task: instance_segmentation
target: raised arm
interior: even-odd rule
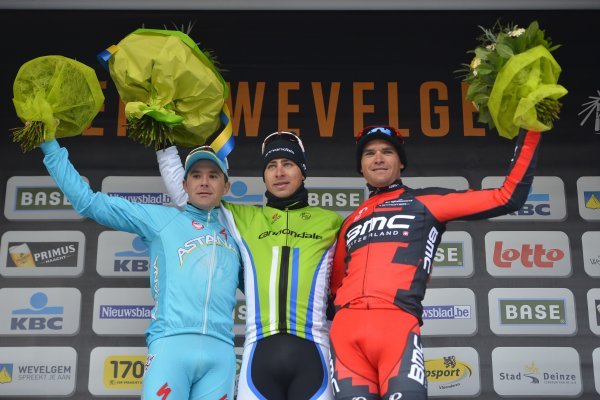
[[[188,200],[188,196],[183,187],[182,183],[184,179],[184,169],[176,147],[177,146],[171,146],[163,150],[156,151],[160,173],[168,194],[171,198],[173,203],[178,209],[184,209]]]
[[[537,157],[541,136],[540,132],[527,131],[519,136],[513,157],[506,177],[502,186],[495,189],[472,190],[443,194],[422,192],[419,196],[419,200],[423,202],[438,221],[444,222],[456,219],[479,219],[495,217],[519,210],[525,202],[532,186],[537,161]]]
[[[83,216],[90,218],[101,224],[114,229],[138,234],[144,238],[149,239],[155,236],[156,232],[169,220],[166,212],[152,212],[156,209],[165,207],[155,206],[133,203],[118,197],[113,197],[100,192],[94,192],[89,185],[80,175],[68,159],[68,153],[66,149],[61,147],[56,140],[43,143],[40,147],[45,156],[44,163],[50,175],[71,203],[76,212]]]

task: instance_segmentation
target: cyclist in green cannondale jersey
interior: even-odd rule
[[[307,170],[305,153],[302,141],[292,132],[275,132],[265,139],[262,146],[263,176],[266,187],[267,206],[261,207],[224,203],[223,215],[228,219],[232,234],[238,242],[243,259],[246,303],[246,335],[238,388],[238,399],[300,400],[333,398],[328,372],[329,362],[329,342],[326,316],[328,285],[335,241],[342,219],[337,213],[308,205],[308,193],[304,185]],[[161,174],[169,192],[177,206],[183,206],[186,200],[184,192],[170,189],[180,187],[181,163],[174,147],[157,153]]]

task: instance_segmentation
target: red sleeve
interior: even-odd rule
[[[345,220],[339,232],[333,260],[332,271],[330,281],[330,298],[335,298],[336,293],[342,283],[346,270],[346,260],[347,254],[345,236],[345,232],[348,227]]]
[[[418,197],[419,201],[423,202],[436,219],[441,222],[445,222],[457,219],[479,219],[495,217],[519,210],[525,202],[529,193],[533,180],[537,158],[537,154],[541,136],[540,132],[529,131],[525,134],[520,134],[514,155],[507,175],[502,186],[495,189],[472,190],[442,194],[425,194]]]

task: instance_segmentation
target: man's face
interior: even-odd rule
[[[183,182],[183,186],[188,195],[188,201],[195,206],[201,209],[208,210],[219,205],[224,194],[228,192],[230,187],[230,183],[226,181],[223,173],[216,164],[208,160],[200,160],[191,167]]]
[[[264,174],[265,185],[268,191],[275,196],[279,198],[286,198],[296,192],[303,182],[303,176],[301,170],[295,163],[288,159],[282,158],[270,160],[265,169]]]
[[[384,140],[378,139],[374,139],[367,143],[363,150],[361,158],[361,172],[366,180],[371,186],[378,187],[384,187],[390,185],[396,180],[400,178],[401,172],[402,164],[394,146]]]

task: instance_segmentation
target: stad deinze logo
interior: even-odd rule
[[[492,362],[494,385],[494,390],[502,396],[543,396],[556,398],[575,397],[581,393],[582,389],[581,372],[579,355],[575,349],[567,347],[497,347],[492,352]]]
[[[10,220],[80,220],[84,218],[78,214],[73,210],[72,206],[66,197],[58,187],[51,177],[47,176],[14,176],[7,181],[5,203],[5,217]]]
[[[573,293],[567,289],[555,288],[496,288],[489,291],[490,323],[492,331],[499,335],[548,335],[569,336],[576,334],[576,323]]]

